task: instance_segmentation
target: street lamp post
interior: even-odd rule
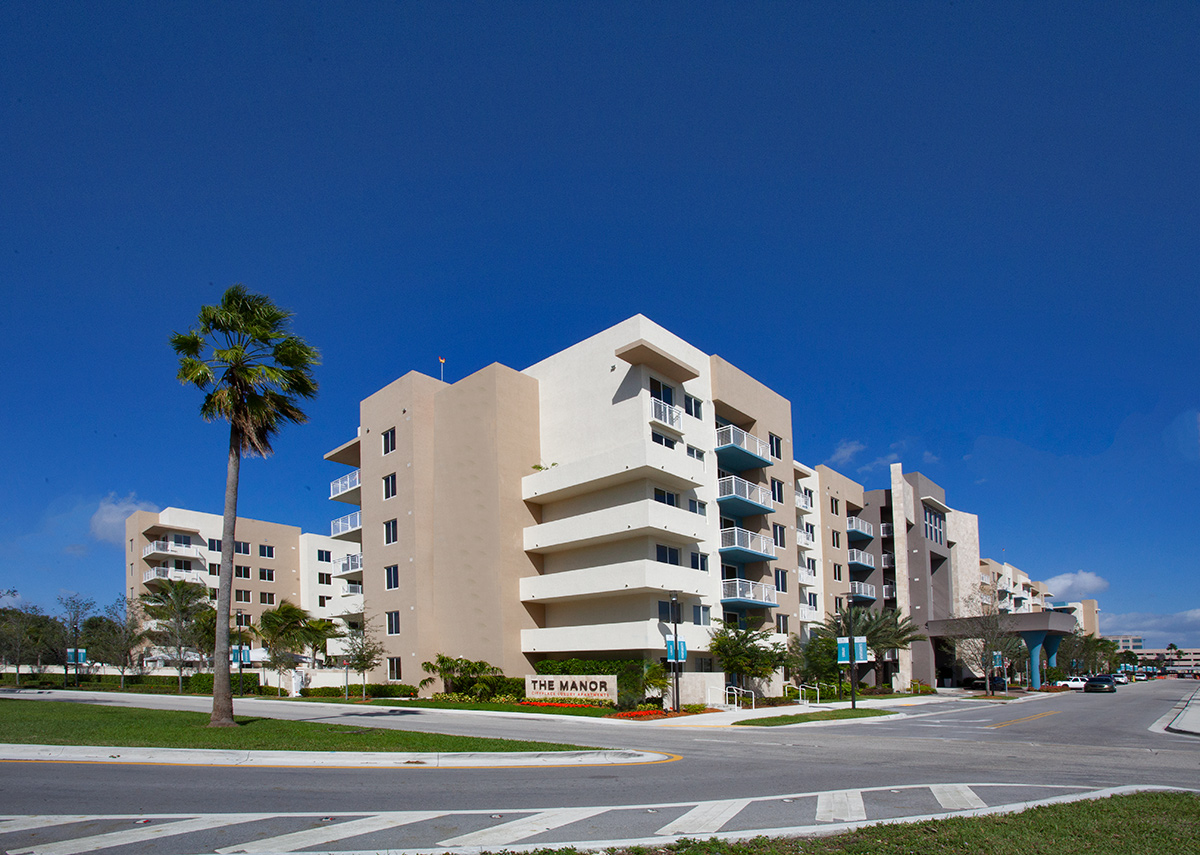
[[[680,670],[681,664],[679,655],[680,643],[678,632],[680,603],[679,605],[679,591],[670,591],[672,628],[674,640],[674,661],[672,665],[674,676],[673,709],[677,714],[680,710],[679,698],[680,690]]]
[[[243,610],[237,608],[236,615],[238,642],[239,688],[239,697],[244,697],[244,692],[243,662],[244,656],[244,649],[242,627],[242,620]]]

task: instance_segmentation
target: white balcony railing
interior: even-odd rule
[[[665,425],[675,430],[682,430],[682,421],[683,412],[678,408],[656,398],[651,398],[652,410],[652,419]]]
[[[331,536],[337,536],[361,528],[361,511],[355,511],[355,512],[334,520],[331,523]]]
[[[813,500],[811,496],[797,491],[795,494],[795,503],[797,508],[802,510],[811,511],[813,508]]]
[[[821,613],[815,608],[807,606],[800,606],[798,610],[798,620],[802,622],[809,623],[820,622],[822,618]]]
[[[874,599],[876,595],[876,589],[874,585],[862,582],[852,581],[850,584],[850,594],[867,597]]]
[[[796,532],[797,542],[800,547],[811,548],[815,546],[815,536],[805,530],[801,530],[798,528]]]
[[[853,549],[848,549],[848,562],[855,563],[873,568],[875,567],[874,556],[861,550]]]
[[[773,604],[777,604],[777,592],[774,585],[741,579],[727,579],[722,581],[722,600],[739,599]]]
[[[143,583],[147,584],[156,580],[163,580],[186,581],[195,584],[204,584],[200,572],[193,570],[183,570],[161,567],[155,567],[143,572]]]
[[[888,599],[896,599],[896,586],[892,584],[884,584],[882,587],[883,598]]]
[[[761,534],[753,533],[738,527],[721,529],[721,549],[737,548],[764,555],[775,557],[775,545],[772,539]]]
[[[880,523],[880,537],[892,537],[894,532],[894,524],[888,523]]]
[[[337,559],[333,564],[333,574],[339,576],[354,572],[360,572],[363,568],[363,557],[362,553],[356,553]]]
[[[770,491],[761,485],[753,484],[737,476],[728,476],[718,480],[718,498],[723,498],[735,496],[764,507],[772,507],[772,497]]]
[[[343,494],[360,487],[361,483],[360,478],[360,469],[355,469],[330,483],[330,498],[332,499]]]
[[[351,583],[353,582],[344,584],[342,592],[343,596],[348,596],[361,595],[363,592],[363,587],[361,583]]]
[[[881,567],[884,569],[894,569],[896,565],[896,558],[894,553],[882,553]]]
[[[811,570],[804,566],[800,566],[797,571],[800,585],[812,585],[816,584],[817,578],[817,574],[815,570]]]
[[[981,602],[986,605],[990,605],[994,603],[994,598],[989,594],[981,594]]]
[[[197,546],[183,545],[168,541],[153,541],[143,549],[143,558],[155,553],[161,553],[192,558],[205,559],[207,554]]]
[[[770,448],[768,443],[733,425],[725,425],[717,429],[717,448],[733,445],[743,449],[765,460],[770,460]]]
[[[854,531],[873,537],[874,528],[870,522],[863,520],[857,517],[852,516],[846,518],[846,527],[848,532]]]

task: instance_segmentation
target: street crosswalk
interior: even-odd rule
[[[118,855],[152,851],[164,855],[210,851],[223,855],[254,853],[405,851],[471,851],[568,846],[627,845],[713,835],[804,834],[834,825],[886,821],[1021,806],[1055,797],[1086,795],[1091,787],[1002,783],[941,783],[801,793],[699,802],[533,809],[423,810],[340,813],[332,817],[315,813],[251,813],[0,816],[0,851],[15,855],[75,855],[106,850]]]

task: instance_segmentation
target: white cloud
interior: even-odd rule
[[[137,510],[158,511],[158,507],[151,503],[137,500],[133,492],[123,498],[118,498],[115,493],[111,493],[101,500],[90,520],[90,532],[93,538],[100,541],[119,545],[124,541],[125,521],[128,516]]]
[[[923,454],[923,464],[936,464],[940,462],[940,458],[927,450]]]
[[[1146,648],[1164,648],[1171,642],[1182,648],[1200,648],[1200,609],[1192,609],[1172,614],[1138,613],[1112,614],[1103,611],[1099,614],[1101,633],[1106,636],[1121,635],[1142,636]]]
[[[1094,572],[1081,570],[1071,573],[1065,573],[1047,579],[1046,584],[1056,600],[1075,600],[1108,590],[1109,582]]]
[[[851,461],[857,454],[865,449],[866,445],[855,440],[842,439],[839,443],[834,452],[826,462],[834,466],[843,465]]]
[[[875,469],[886,466],[899,461],[900,457],[897,453],[892,453],[885,456],[879,457],[869,463],[859,467],[857,471],[861,473],[869,472]]]

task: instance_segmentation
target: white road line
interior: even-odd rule
[[[30,816],[16,817],[0,821],[0,834],[34,829],[38,829],[79,822],[93,821],[106,818],[93,815],[36,815]]]
[[[965,785],[944,784],[940,785],[931,785],[930,790],[939,803],[944,809],[956,811],[983,808],[987,807],[986,803],[976,795],[970,787]]]
[[[318,827],[252,841],[215,850],[218,855],[229,855],[233,853],[291,852],[300,849],[314,847],[340,840],[439,817],[445,815],[444,811],[400,811],[385,813],[339,823],[325,824]]]
[[[468,834],[442,841],[436,845],[444,847],[467,846],[504,846],[547,831],[606,812],[611,809],[607,807],[592,807],[549,810]]]
[[[68,840],[11,851],[10,855],[69,855],[136,843],[216,828],[271,818],[274,814],[218,814],[173,821],[162,824],[146,824],[132,829]]]
[[[675,820],[659,829],[656,834],[662,835],[712,833],[718,831],[750,803],[751,799],[740,799],[705,802],[700,804]]]
[[[819,794],[817,799],[816,822],[851,821],[859,821],[867,819],[861,790],[844,790],[823,793]]]

